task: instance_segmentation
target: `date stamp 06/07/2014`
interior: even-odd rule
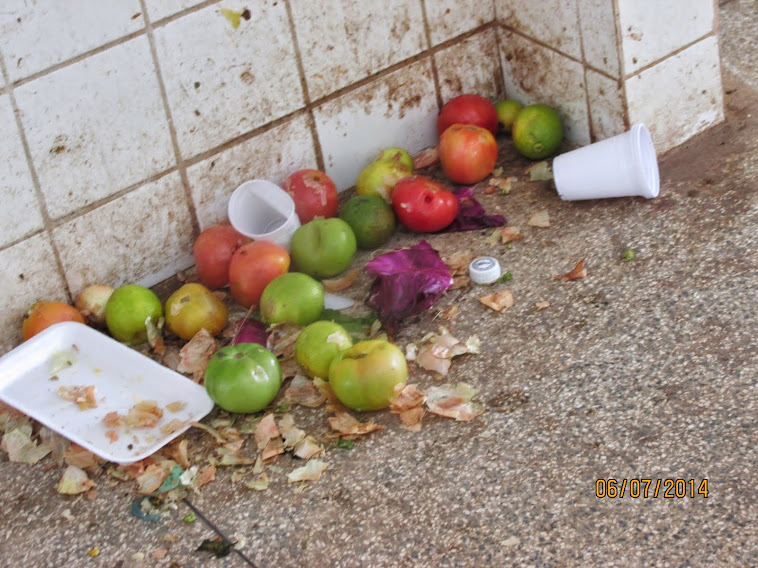
[[[664,479],[634,478],[628,479],[602,478],[595,481],[595,497],[600,498],[659,498],[673,499],[694,498],[708,498],[708,479],[680,479],[668,478]]]

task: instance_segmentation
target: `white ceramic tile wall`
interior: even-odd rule
[[[501,54],[506,93],[523,104],[542,103],[556,107],[564,122],[566,139],[581,145],[590,143],[589,122],[584,80],[584,69],[582,64],[535,42],[501,27]]]
[[[172,16],[184,10],[204,3],[207,0],[145,0],[148,16],[151,22],[155,23],[164,18]],[[236,7],[230,9],[240,10],[244,8]]]
[[[644,122],[649,128],[658,152],[664,151],[681,143],[710,126],[723,120],[723,91],[721,85],[718,45],[718,38],[710,37],[636,75],[628,80],[626,86],[630,122]]]
[[[437,45],[493,20],[495,16],[494,7],[494,0],[425,0],[425,9],[430,31],[431,45]]]
[[[248,3],[248,8],[255,16],[242,21],[237,29],[219,12],[218,5],[213,5],[183,17],[155,30],[156,46],[182,157],[188,158],[209,150],[235,137],[289,113],[303,105],[303,96],[284,2],[268,2],[257,0]]]
[[[16,81],[139,30],[144,24],[139,0],[68,0],[64,2],[55,0],[5,0],[0,8],[5,17],[0,20],[0,49],[3,53],[11,81]]]
[[[70,301],[63,279],[59,274],[52,247],[47,236],[41,233],[20,243],[0,251],[0,279],[3,283],[0,293],[0,332],[0,353],[4,353],[21,341],[21,329],[24,313],[35,301],[48,300]]]
[[[361,170],[384,148],[394,146],[404,147],[412,153],[437,143],[435,124],[438,110],[433,79],[431,61],[424,59],[372,83],[326,103],[314,109],[317,131],[324,157],[325,169],[340,190],[353,186]]]
[[[303,113],[292,120],[212,156],[188,168],[187,174],[191,188],[194,203],[201,229],[222,221],[226,220],[228,200],[231,194],[242,182],[253,179],[266,179],[281,186],[288,175],[297,170],[305,168],[317,169],[317,162],[311,130],[307,116]]]
[[[353,0],[291,0],[292,12],[310,98],[313,101],[416,54],[427,48],[420,0],[393,0],[357,2]]]
[[[616,28],[616,20],[613,3],[607,0],[577,0],[579,12],[584,59],[588,65],[606,73],[615,78],[620,78],[620,69],[618,43]]]
[[[626,75],[630,74],[701,38],[712,31],[714,23],[714,0],[668,0],[664,2],[657,0],[618,0],[619,24],[621,29],[623,57]]]
[[[495,0],[496,16],[503,24],[545,44],[577,59],[581,59],[581,51],[577,4],[577,0],[543,0],[539,2],[526,2],[522,0]]]
[[[53,230],[53,237],[60,254],[69,288],[75,297],[88,283],[101,282],[116,286],[131,282],[139,282],[151,286],[193,264],[191,252],[192,238],[192,224],[187,202],[179,175],[172,173],[59,226]]]
[[[43,222],[19,132],[14,118],[9,96],[4,94],[0,99],[0,163],[5,165],[3,171],[0,175],[0,187],[2,187],[2,207],[0,207],[0,246],[4,246],[26,235],[43,227]]]
[[[442,101],[446,102],[454,96],[463,93],[477,93],[494,101],[498,100],[504,96],[500,71],[499,53],[496,30],[489,28],[467,39],[439,52],[434,55],[435,63],[437,69]]]
[[[611,79],[599,73],[589,70],[586,73],[587,90],[589,101],[591,137],[593,141],[600,140],[614,136],[625,131],[623,94],[622,81]]]
[[[14,91],[34,164],[50,217],[59,218],[126,188],[174,165],[175,159],[164,109],[146,35],[134,39],[70,65],[19,87]]]

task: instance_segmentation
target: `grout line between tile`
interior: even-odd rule
[[[628,104],[626,84],[626,73],[623,55],[623,47],[620,15],[619,0],[612,0],[612,4],[614,17],[614,26],[616,37],[616,49],[619,67],[619,78],[621,89],[623,119],[624,129],[628,130],[630,126],[629,108]]]
[[[672,51],[635,71],[624,77],[625,80],[632,78],[644,72],[670,58],[676,56],[697,44],[715,35],[714,31],[712,29],[711,31],[683,46],[673,51]]]
[[[313,147],[316,160],[316,169],[323,171],[325,170],[325,164],[323,156],[323,151],[318,133],[311,103],[310,94],[303,64],[300,46],[290,0],[285,0],[285,5],[290,33],[295,55],[295,59],[302,90],[305,107],[308,115],[307,120],[308,126],[311,132]]]
[[[46,235],[53,251],[53,257],[60,277],[65,286],[70,304],[74,301],[66,275],[59,251],[52,234],[52,221],[48,211],[43,193],[41,189],[39,178],[33,160],[31,152],[21,119],[21,114],[16,101],[5,63],[4,57],[0,53],[0,71],[7,85],[6,89],[9,99],[31,177],[36,201],[43,220],[43,228],[19,240],[19,242],[40,234]],[[13,245],[7,245],[4,249]]]
[[[432,53],[431,58],[431,63],[433,80],[438,110],[442,109],[443,103],[439,79],[439,73],[437,67],[436,57]],[[426,5],[426,0],[420,0],[425,36],[427,44],[427,50],[432,49],[431,30],[428,20]]]
[[[590,143],[595,142],[596,138],[594,131],[592,116],[592,111],[589,94],[589,87],[587,79],[587,71],[588,73],[584,42],[581,10],[578,1],[575,6],[577,19],[579,30],[580,50],[582,62],[583,78],[583,83],[588,124]]]
[[[160,91],[175,157],[178,172],[180,176],[185,196],[187,206],[189,210],[193,233],[195,235],[200,234],[200,225],[187,174],[187,168],[182,158],[177,135],[165,86],[155,43],[154,31],[148,16],[146,6],[145,0],[139,0],[143,11],[143,16],[145,23],[145,29]]]

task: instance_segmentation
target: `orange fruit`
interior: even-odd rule
[[[73,321],[85,324],[84,316],[74,307],[68,304],[57,301],[39,301],[32,305],[24,316],[24,320],[22,326],[22,336],[24,341],[29,339],[46,328],[56,323],[67,321]]]

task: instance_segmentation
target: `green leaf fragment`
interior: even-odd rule
[[[344,439],[340,438],[342,439],[337,440],[336,445],[337,448],[343,449],[352,450],[354,446],[354,440]]]
[[[193,513],[189,513],[183,517],[183,522],[189,524],[194,522],[197,520],[197,516]]]
[[[636,258],[636,254],[634,250],[632,249],[627,249],[624,253],[622,259],[622,260],[626,261],[630,261],[635,259]]]

